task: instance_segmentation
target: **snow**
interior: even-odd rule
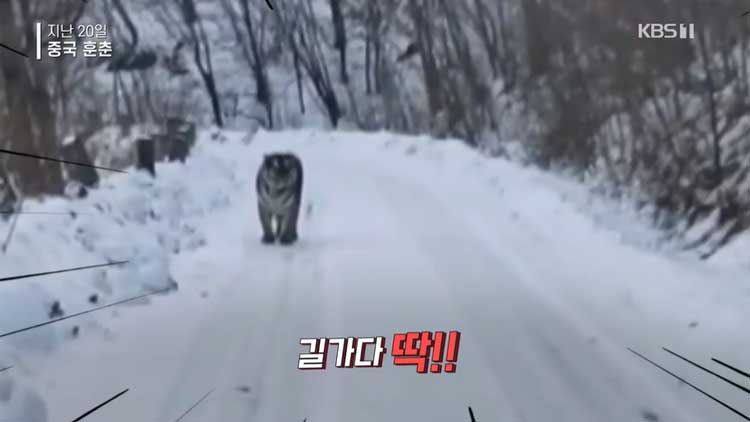
[[[377,133],[302,131],[258,132],[249,143],[244,133],[202,134],[188,163],[158,165],[156,179],[134,172],[110,176],[87,199],[25,203],[26,211],[79,212],[78,216],[22,215],[8,252],[2,256],[2,276],[130,259],[126,266],[6,283],[0,301],[2,332],[46,320],[46,304],[58,298],[68,313],[91,307],[87,296],[97,292],[105,304],[177,281],[179,289],[133,306],[124,306],[0,339],[0,366],[16,365],[0,375],[0,420],[32,422],[73,419],[127,387],[130,392],[88,417],[87,421],[173,421],[209,392],[213,392],[183,421],[298,421],[466,420],[469,405],[479,421],[639,421],[652,412],[662,421],[732,421],[741,419],[626,351],[630,346],[747,413],[750,409],[745,394],[660,351],[662,345],[704,364],[714,357],[750,370],[746,329],[750,284],[738,261],[707,262],[661,253],[636,240],[657,237],[611,203],[592,201],[586,186],[498,158],[486,158],[461,143]],[[457,374],[418,375],[412,367],[395,367],[388,357],[381,369],[296,370],[300,337],[387,336],[407,330],[458,330],[463,332]],[[254,175],[265,151],[288,150],[300,155],[306,170],[300,243],[290,248],[262,246],[255,208]],[[69,333],[74,324],[82,328],[75,340]]]

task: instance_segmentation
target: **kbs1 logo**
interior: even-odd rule
[[[654,23],[649,23],[645,24],[638,24],[638,38],[657,39],[694,39],[695,35],[695,31],[694,24],[680,24],[670,23],[666,24]]]
[[[418,374],[434,373],[455,373],[461,334],[457,331],[445,332],[416,331],[394,334],[392,338],[391,354],[394,366],[415,366]],[[298,369],[305,370],[324,370],[327,366],[329,347],[336,346],[336,355],[335,364],[336,368],[373,368],[382,367],[384,356],[387,352],[386,337],[373,337],[323,338],[300,338],[300,344],[308,347],[308,352],[299,354]],[[371,353],[367,353],[368,345]]]

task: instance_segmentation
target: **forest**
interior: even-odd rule
[[[36,42],[32,23],[105,24],[113,46],[113,58],[65,57],[38,61],[0,50],[0,147],[7,150],[58,158],[67,142],[81,141],[98,164],[121,167],[103,145],[163,126],[175,116],[203,127],[271,130],[315,126],[347,130],[427,134],[437,139],[458,138],[491,156],[506,157],[579,178],[600,194],[628,203],[647,214],[668,239],[707,258],[750,227],[750,70],[750,16],[744,15],[750,4],[737,0],[268,0],[0,0],[0,43],[31,52]],[[0,155],[0,203],[11,207],[19,198],[63,194],[70,172],[57,162]],[[638,39],[637,24],[657,22],[694,23],[695,39]]]

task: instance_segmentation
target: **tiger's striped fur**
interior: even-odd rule
[[[277,240],[283,244],[292,244],[298,239],[297,227],[303,184],[303,170],[301,161],[297,156],[291,153],[274,153],[266,155],[257,175],[256,182],[259,215],[263,232],[262,243],[272,243]]]

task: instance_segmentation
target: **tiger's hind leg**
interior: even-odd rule
[[[299,201],[298,201],[287,214],[279,218],[279,239],[281,244],[285,245],[289,245],[294,243],[298,240],[297,225],[300,207]]]
[[[272,222],[272,216],[259,202],[258,207],[258,211],[263,233],[262,240],[261,238],[262,243],[267,244],[273,243],[275,239]]]

